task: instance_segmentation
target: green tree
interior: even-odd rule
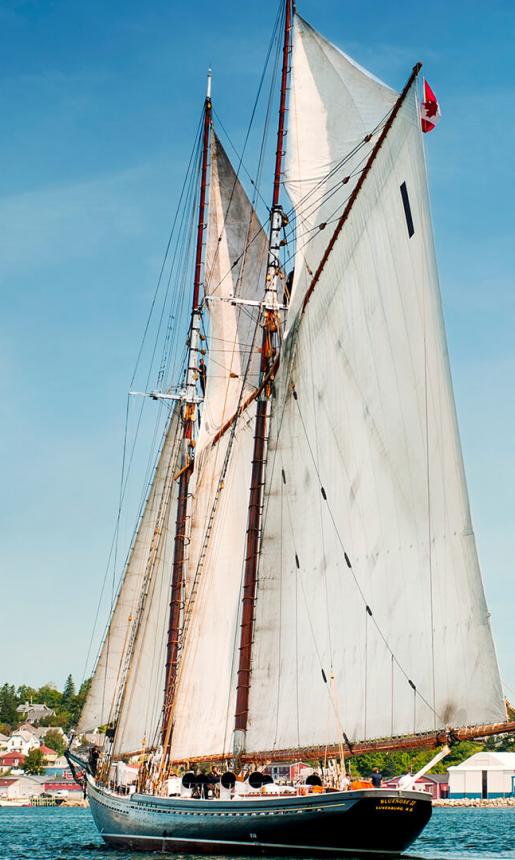
[[[54,710],[62,704],[62,695],[53,683],[48,682],[37,690],[35,697],[38,703],[43,703]]]
[[[501,752],[515,752],[515,732],[498,735],[494,735],[488,738],[483,749],[490,751]]]
[[[384,772],[384,768],[387,758],[386,753],[374,752],[364,754],[355,756],[351,759],[352,774],[361,776],[365,778],[369,777],[373,770],[376,766],[382,772]]]
[[[464,741],[456,744],[451,747],[450,755],[444,759],[445,769],[446,771],[448,767],[458,765],[476,753],[482,751],[484,745],[483,744],[470,741]]]
[[[71,725],[72,721],[71,715],[69,711],[63,711],[62,708],[57,708],[54,717],[46,717],[38,724],[43,727],[52,726],[50,727],[58,726],[66,732]]]
[[[19,716],[16,711],[18,703],[15,687],[7,683],[5,683],[0,689],[0,721],[7,723],[10,725],[15,725],[19,720]]]
[[[66,748],[66,743],[62,734],[57,730],[52,729],[46,733],[43,739],[43,744],[56,752],[60,757]]]
[[[425,766],[434,756],[438,750],[434,749],[420,750],[393,751],[385,753],[373,752],[355,756],[350,761],[353,774],[366,778],[370,777],[373,769],[377,767],[386,779],[408,773],[416,773]],[[453,744],[450,754],[431,769],[428,773],[446,773],[449,766],[456,765],[483,749],[483,745],[469,741]]]
[[[53,716],[49,716],[42,719],[39,724],[42,727],[61,727],[65,732],[70,720],[70,712],[58,708]]]
[[[84,681],[81,685],[79,691],[75,696],[73,700],[70,704],[71,720],[68,728],[77,724],[88,692],[91,685],[91,678]]]
[[[44,757],[42,752],[38,747],[30,750],[27,756],[26,756],[23,768],[26,774],[38,775],[44,773]]]
[[[71,674],[69,674],[66,680],[62,696],[62,701],[63,705],[70,705],[76,697],[76,690],[74,681]]]
[[[22,685],[17,688],[16,694],[18,699],[19,704],[24,704],[27,702],[36,701],[37,693],[36,689],[30,686],[26,685]]]

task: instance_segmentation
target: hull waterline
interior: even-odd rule
[[[431,796],[424,793],[384,789],[327,793],[307,796],[267,797],[229,801],[168,798],[137,794],[121,796],[97,786],[92,779],[88,779],[88,793],[92,815],[103,839],[110,845],[138,850],[170,852],[181,851],[201,852],[320,855],[351,853],[355,854],[398,855],[407,849],[423,830],[431,815]]]

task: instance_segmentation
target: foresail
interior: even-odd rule
[[[213,132],[211,140],[211,172],[205,284],[206,303],[209,315],[207,326],[208,354],[207,381],[200,433],[196,451],[192,498],[187,592],[185,606],[185,631],[173,714],[172,759],[224,752],[230,747],[235,693],[235,653],[240,601],[240,587],[244,553],[252,456],[255,403],[243,411],[232,427],[223,434],[218,433],[257,387],[260,356],[259,303],[263,297],[267,247],[266,235],[219,140]],[[238,298],[255,304],[233,304],[227,299]]]
[[[147,589],[146,599],[139,623],[122,707],[119,716],[115,751],[124,752],[139,749],[145,743],[149,743],[154,732],[162,709],[163,701],[166,629],[170,592],[171,553],[173,549],[173,525],[175,513],[176,485],[174,481],[180,437],[178,432],[179,411],[175,408],[166,430],[151,486],[133,543],[108,629],[98,658],[89,692],[78,725],[78,732],[91,731],[113,720],[116,699],[126,668],[127,652],[138,614],[144,583]],[[149,567],[149,559],[157,528],[160,532],[157,547],[156,562]]]
[[[432,235],[416,90],[412,87],[370,170],[303,313],[293,314],[281,359],[270,434],[252,666],[247,752],[343,743],[344,732],[352,741],[410,734],[442,728],[503,721],[505,709],[473,535],[449,369]],[[334,98],[323,121],[326,129],[337,128],[348,88],[335,81]],[[302,160],[312,144],[295,133]],[[316,270],[324,250],[319,243],[309,263]],[[303,29],[313,44],[320,42],[311,30]],[[322,84],[332,68],[332,57],[321,77]],[[326,246],[334,229],[334,223],[325,233]]]
[[[217,477],[227,454],[227,447],[231,446],[227,468],[208,539],[204,544],[205,554],[193,597],[193,608],[186,635],[184,652],[181,661],[174,713],[174,724],[172,740],[172,758],[179,759],[203,755],[219,754],[230,749],[235,706],[237,637],[239,630],[240,587],[244,554],[253,442],[253,421],[255,405],[240,416],[232,431],[225,434],[217,445],[203,450],[199,484],[196,489],[198,496],[204,494],[211,504],[215,501]],[[200,541],[205,533],[207,516],[197,525]]]

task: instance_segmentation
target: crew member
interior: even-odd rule
[[[381,788],[382,780],[382,775],[377,767],[372,770],[371,779],[373,788]]]

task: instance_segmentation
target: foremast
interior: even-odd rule
[[[201,302],[200,291],[202,275],[204,233],[206,225],[208,160],[212,105],[211,100],[211,70],[208,76],[203,118],[200,186],[191,319],[189,332],[186,386],[182,415],[182,451],[178,479],[179,485],[175,531],[166,661],[164,705],[162,730],[163,764],[169,758],[173,721],[173,705],[178,669],[182,598],[184,574],[189,488],[193,466],[195,442],[195,429],[197,406],[197,383],[199,376],[198,355],[199,351],[201,316]]]
[[[237,757],[244,751],[249,707],[250,677],[258,561],[262,511],[263,487],[269,405],[272,393],[273,370],[278,352],[280,324],[278,293],[278,283],[281,271],[280,260],[281,232],[287,220],[280,202],[281,180],[284,150],[286,103],[289,70],[293,5],[292,0],[285,0],[281,83],[272,205],[270,212],[269,246],[262,320],[261,362],[256,415],[244,567],[235,721],[234,726],[233,753]]]

